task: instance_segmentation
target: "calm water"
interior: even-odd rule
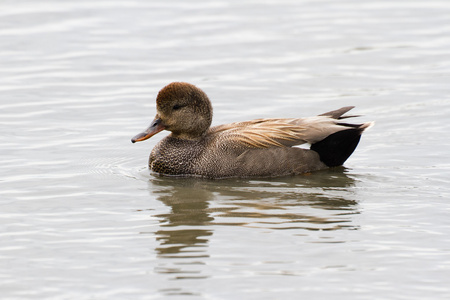
[[[450,30],[450,1],[331,1],[284,0],[280,1],[143,1],[59,1],[3,0],[0,4],[0,293],[2,299],[419,299],[450,299],[450,290]],[[160,88],[174,80],[195,83],[209,94],[215,108],[214,124],[264,117],[291,117],[310,116],[346,105],[356,105],[355,113],[364,115],[360,121],[376,120],[376,126],[367,132],[345,167],[302,176],[272,179],[206,181],[208,180],[163,178],[150,175],[146,166],[150,150],[166,133],[160,133],[149,141],[132,145],[129,139],[146,127],[155,114],[154,99]]]

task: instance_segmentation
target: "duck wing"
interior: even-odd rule
[[[250,148],[258,148],[281,147],[303,144],[305,142],[302,138],[304,132],[306,128],[292,124],[293,119],[257,119],[250,121],[232,123],[218,126],[211,128],[211,134],[215,135],[221,143],[227,141],[227,142],[244,145]]]
[[[369,123],[359,124],[352,124],[342,123],[340,120],[347,117],[341,116],[354,107],[344,107],[327,113],[314,117],[302,118],[259,119],[249,121],[232,123],[218,126],[211,128],[209,134],[216,136],[219,142],[228,142],[243,145],[249,148],[290,147],[307,143],[313,144],[322,140],[334,133],[351,128],[360,128],[363,130],[369,126]]]

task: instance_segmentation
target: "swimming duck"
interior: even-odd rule
[[[191,84],[182,82],[173,82],[161,89],[156,98],[157,114],[148,129],[132,138],[133,143],[145,140],[163,130],[172,132],[157,144],[150,154],[149,167],[152,171],[164,175],[193,176],[208,178],[249,177],[270,177],[300,174],[342,165],[353,152],[359,142],[362,132],[370,127],[373,123],[352,124],[346,123],[341,120],[352,116],[342,116],[354,107],[348,106],[313,117],[301,118],[269,118],[233,123],[211,127],[213,111],[209,98],[202,90]],[[310,149],[295,147],[302,144],[311,144]]]

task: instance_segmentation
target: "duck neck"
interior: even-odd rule
[[[172,132],[170,136],[173,138],[181,139],[186,140],[190,140],[195,141],[200,140],[204,138],[206,132],[200,133],[202,134],[197,133],[195,134],[187,132],[180,133]]]

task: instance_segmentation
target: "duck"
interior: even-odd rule
[[[211,179],[261,177],[273,177],[298,175],[340,166],[348,159],[358,145],[362,133],[373,125],[373,122],[357,124],[347,123],[342,120],[355,116],[343,116],[355,106],[347,106],[312,117],[296,118],[263,118],[220,125],[211,127],[213,112],[212,104],[205,92],[193,84],[182,82],[172,82],[160,90],[156,98],[156,115],[148,128],[131,139],[132,143],[143,141],[164,130],[169,131],[169,135],[163,138],[151,151],[148,165],[151,171],[157,174],[168,176],[198,177]],[[310,148],[297,147],[304,144]]]

